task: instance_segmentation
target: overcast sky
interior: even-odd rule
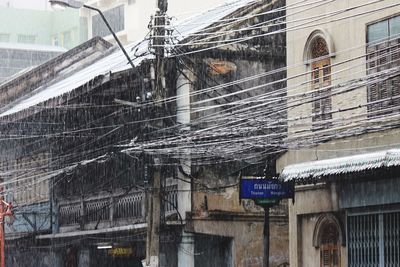
[[[228,2],[230,0],[188,0],[183,7],[181,3],[179,7],[174,6],[173,0],[170,0],[170,8],[172,13],[186,13],[184,12],[192,13],[196,13],[202,10],[207,9],[216,5],[224,2]],[[8,6],[16,8],[32,9],[39,10],[52,10],[50,5],[47,0],[0,0],[0,6]],[[150,1],[154,2],[154,7],[156,3],[155,0],[140,0],[143,1]],[[172,14],[175,15],[177,14]]]
[[[50,5],[48,4],[48,0],[0,0],[0,5],[3,6],[8,6],[16,8],[21,8],[32,9],[43,10],[50,9]]]

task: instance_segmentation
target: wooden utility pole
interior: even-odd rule
[[[154,156],[154,171],[150,197],[148,200],[148,224],[146,244],[146,266],[159,267],[160,265],[160,234],[162,202],[161,199],[162,173],[161,169],[162,165],[162,160],[161,156]],[[166,31],[165,26],[166,22],[167,0],[157,0],[157,11],[154,18],[153,45],[155,56],[155,64],[153,64],[151,73],[154,73],[154,77],[150,77],[153,81],[153,99],[156,103],[160,103],[155,106],[157,112],[155,113],[157,118],[160,118],[156,126],[160,128],[163,127],[163,122],[161,118],[163,115],[161,111],[162,107],[162,100],[165,96],[164,79],[164,53],[165,37]]]

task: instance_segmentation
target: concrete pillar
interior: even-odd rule
[[[178,267],[194,267],[194,256],[195,248],[194,239],[194,235],[190,233],[183,232],[182,234],[182,238],[181,242],[178,247]]]
[[[180,124],[184,125],[190,123],[191,119],[190,108],[190,98],[191,80],[191,76],[188,70],[178,77],[177,84],[177,118],[177,122]],[[187,127],[182,127],[181,129],[183,130],[187,130],[191,128],[188,125]]]
[[[301,246],[301,242],[300,237],[301,233],[299,232],[298,217],[296,211],[296,206],[289,201],[289,234],[289,258],[290,262],[289,262],[291,267],[301,267],[300,262],[300,250],[299,246]]]
[[[179,75],[177,83],[177,122],[182,124],[181,131],[190,130],[189,124],[191,120],[190,98],[191,84],[194,78],[188,70],[183,75]],[[186,220],[186,212],[190,212],[192,208],[191,193],[191,187],[190,178],[185,175],[186,174],[191,175],[191,168],[190,151],[188,151],[187,158],[180,161],[183,172],[178,171],[178,210],[184,221]],[[181,242],[178,246],[178,267],[194,267],[194,235],[190,233],[187,233],[182,230],[182,238]]]
[[[190,128],[189,124],[191,120],[190,107],[190,103],[191,79],[190,72],[186,70],[185,75],[179,75],[177,83],[177,122],[182,125],[181,131],[189,130]],[[191,211],[191,187],[190,178],[183,174],[182,172],[178,171],[178,210],[184,221],[186,218],[186,212]],[[186,160],[181,160],[181,166],[184,172],[185,173],[190,175],[191,169],[190,151],[188,151]]]

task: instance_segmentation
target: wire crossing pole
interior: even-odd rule
[[[146,265],[153,267],[160,267],[160,237],[161,217],[163,208],[161,199],[163,181],[162,176],[162,157],[159,155],[154,157],[154,171],[152,189],[150,198],[148,201],[149,212],[148,217],[148,222],[146,252]],[[155,56],[155,64],[152,65],[152,72],[155,76],[150,78],[153,80],[153,99],[156,103],[160,103],[155,106],[156,112],[155,111],[156,118],[162,118],[161,110],[163,107],[162,100],[165,97],[164,78],[165,73],[164,68],[164,51],[166,28],[165,30],[167,6],[168,5],[167,0],[157,0],[157,10],[154,18],[153,33],[153,44]],[[159,128],[163,128],[163,121],[160,119],[155,126]]]

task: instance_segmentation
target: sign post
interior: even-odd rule
[[[265,215],[264,216],[264,237],[263,242],[264,248],[263,267],[269,267],[269,245],[270,229],[269,212],[271,207],[279,204],[280,200],[289,198],[294,199],[294,183],[283,182],[276,178],[271,179],[257,178],[249,178],[251,179],[241,178],[240,184],[239,195],[240,199],[250,199],[254,201],[256,205],[258,205],[264,208]]]

